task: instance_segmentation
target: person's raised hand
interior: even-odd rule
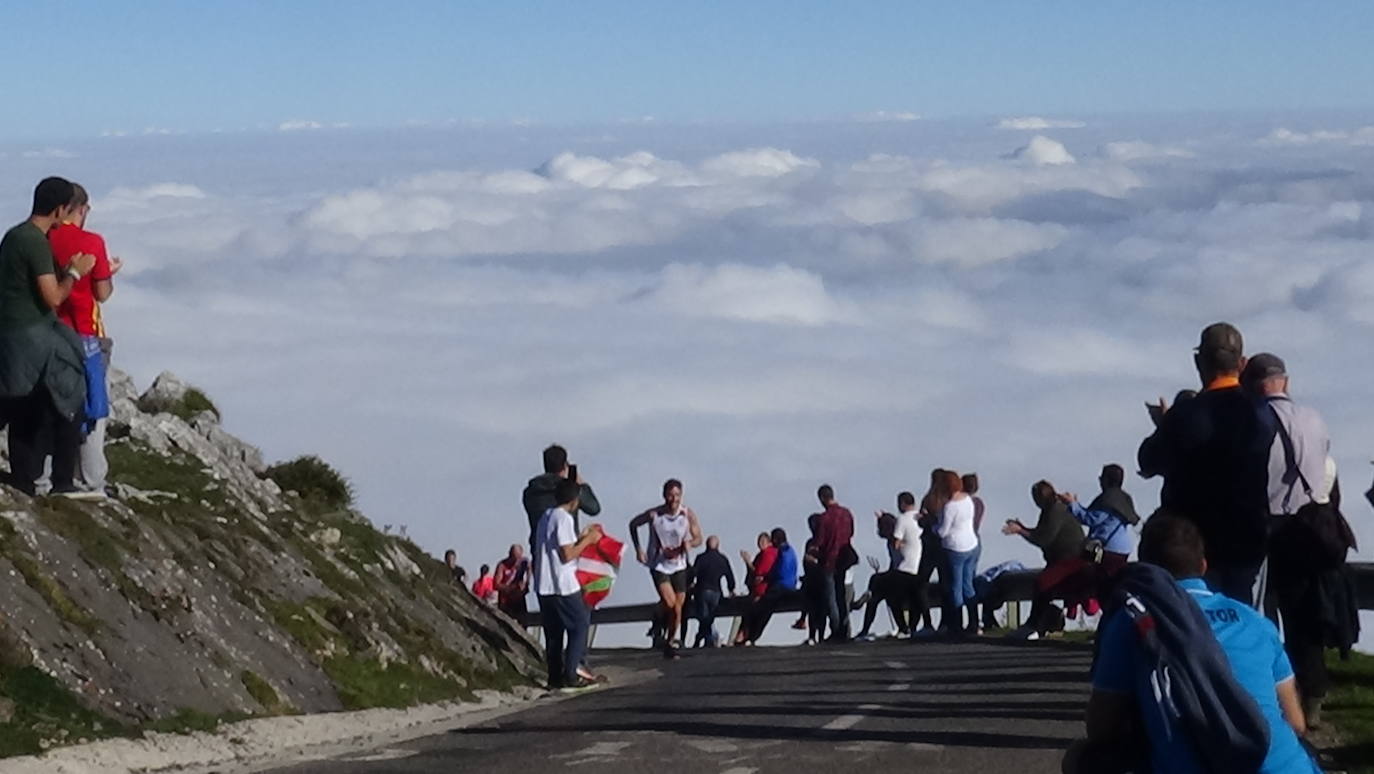
[[[645,553],[642,549],[636,549],[636,558],[638,563],[642,564],[647,565],[647,557]]]
[[[1148,413],[1153,423],[1157,425],[1161,422],[1163,417],[1167,412],[1169,407],[1165,398],[1162,396],[1158,398],[1158,403],[1151,403],[1147,401],[1145,405]]]
[[[72,256],[70,266],[83,276],[89,273],[95,267],[96,258],[93,254],[87,253],[78,253]]]
[[[1066,504],[1072,503],[1077,501],[1077,496],[1073,493],[1067,492],[1063,492],[1058,494],[1059,499]]]
[[[109,263],[110,271],[112,277],[120,271],[124,264],[121,258],[117,256],[110,259]]]

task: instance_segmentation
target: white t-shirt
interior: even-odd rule
[[[578,539],[572,515],[561,508],[556,507],[547,510],[540,520],[536,532],[536,557],[534,568],[536,594],[543,596],[565,596],[581,591],[576,575],[577,559],[567,562],[562,561],[560,546],[575,544]]]
[[[950,500],[945,506],[937,530],[942,540],[942,546],[947,550],[961,552],[971,551],[978,546],[978,538],[974,528],[975,507],[972,497],[964,497]]]
[[[914,575],[918,573],[922,556],[921,528],[917,520],[919,512],[912,510],[898,515],[894,536],[901,544],[899,550],[900,560],[894,569],[903,573]]]

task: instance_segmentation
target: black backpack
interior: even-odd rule
[[[1291,522],[1277,530],[1271,543],[1271,551],[1275,556],[1275,561],[1289,567],[1317,571],[1332,569],[1345,563],[1349,551],[1356,546],[1356,538],[1349,524],[1334,502],[1318,503],[1313,499],[1313,490],[1297,462],[1292,439],[1278,414],[1274,412],[1279,436],[1283,444],[1287,469],[1290,475],[1295,473],[1310,500],[1294,514]]]

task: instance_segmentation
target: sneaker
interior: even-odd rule
[[[579,666],[576,671],[577,677],[588,682],[593,683],[600,684],[609,682],[609,680],[605,675],[593,673],[584,666]]]
[[[1037,630],[1029,626],[1022,626],[1004,635],[1008,639],[1031,640],[1035,640],[1039,639],[1039,634]]]
[[[580,692],[595,688],[597,684],[579,676],[562,686],[559,691],[566,694]]]
[[[859,642],[872,642],[876,641],[877,637],[870,633],[866,634],[862,634],[854,638],[854,641]]]

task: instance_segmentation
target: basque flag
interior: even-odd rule
[[[609,595],[620,565],[624,547],[624,543],[604,534],[601,540],[586,549],[577,560],[576,575],[583,592],[585,602],[590,608],[594,608]]]

